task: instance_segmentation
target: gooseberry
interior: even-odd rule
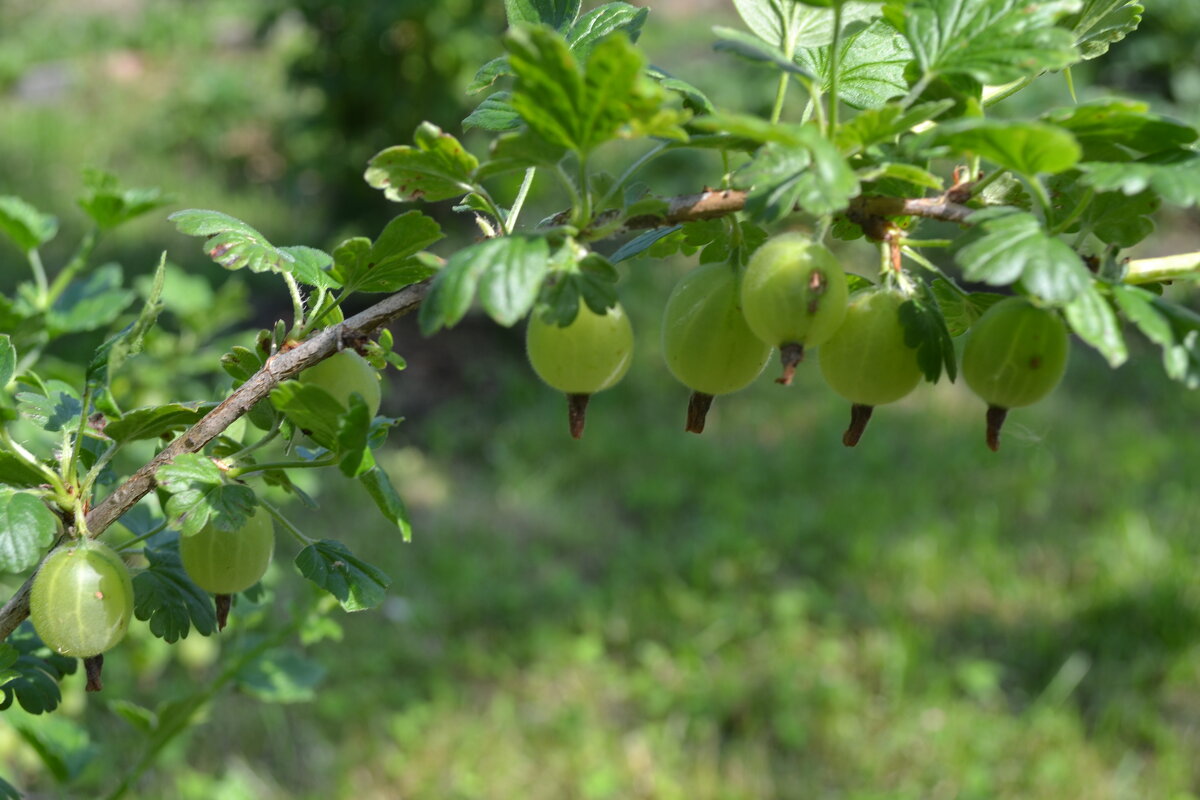
[[[900,321],[899,310],[905,298],[897,292],[886,289],[868,289],[851,296],[842,325],[818,350],[820,370],[829,386],[852,404],[850,425],[843,436],[843,444],[851,447],[857,444],[876,406],[896,401],[909,394],[918,384],[922,375],[914,350],[905,343],[904,329]]]
[[[761,373],[769,358],[772,348],[753,333],[746,323],[739,301],[738,277],[733,266],[722,262],[703,265],[687,274],[676,284],[665,305],[663,328],[663,348],[667,366],[674,376],[693,391],[689,403],[686,430],[695,433],[703,432],[707,412],[715,395],[734,392],[747,386]]]
[[[847,284],[843,270],[829,250],[801,234],[787,233],[773,238],[760,247],[751,258],[741,282],[741,303],[746,322],[755,335],[768,344],[779,348],[783,371],[777,382],[786,385],[791,383],[796,366],[803,360],[805,348],[821,345],[837,330],[846,312]]]
[[[378,373],[362,356],[351,350],[344,350],[323,360],[303,371],[298,377],[299,382],[322,388],[344,407],[348,407],[351,395],[357,393],[362,397],[372,417],[378,412],[381,399],[380,383]]]
[[[246,590],[259,581],[265,573],[272,557],[274,537],[271,515],[259,504],[240,528],[231,531],[218,528],[210,522],[193,535],[180,538],[179,550],[183,567],[194,583],[203,590],[218,595],[229,595]]]
[[[94,657],[113,647],[125,636],[133,609],[133,588],[128,569],[118,554],[106,545],[86,538],[56,548],[45,558],[34,579],[30,597],[30,616],[35,630],[44,643],[59,654],[84,658]]]
[[[1055,312],[1035,306],[1024,298],[1014,297],[1000,301],[988,309],[972,327],[963,353],[962,368],[964,377],[971,390],[988,404],[986,442],[993,451],[999,449],[999,433],[1009,409],[1030,405],[1047,395],[1057,386],[1065,371],[1069,347],[1068,333],[1064,322]]]
[[[581,303],[573,321],[565,327],[545,321],[536,313],[530,317],[526,332],[526,345],[529,361],[537,375],[551,387],[565,393],[568,399],[569,431],[574,438],[581,438],[584,427],[587,404],[591,395],[613,386],[621,380],[631,364],[633,349],[633,331],[628,317],[619,303],[600,315]]]

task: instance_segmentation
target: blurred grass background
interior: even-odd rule
[[[415,540],[405,546],[339,477],[315,486],[323,511],[302,516],[308,534],[341,538],[394,578],[384,609],[343,618],[344,638],[306,648],[327,678],[308,702],[272,706],[225,692],[196,731],[168,750],[136,796],[191,798],[662,798],[666,799],[1187,798],[1200,797],[1200,500],[1199,398],[1162,378],[1157,352],[1138,340],[1133,363],[1115,372],[1078,346],[1065,384],[1048,402],[1014,414],[1000,454],[983,448],[983,410],[962,386],[927,387],[878,413],[856,451],[839,445],[848,411],[809,368],[789,391],[766,380],[718,403],[703,437],[682,433],[685,394],[660,365],[657,318],[669,287],[688,265],[639,262],[628,267],[622,290],[640,341],[627,381],[594,399],[584,440],[568,439],[563,400],[536,382],[523,363],[521,335],[476,319],[426,342],[406,319],[395,330],[410,369],[393,377],[384,412],[407,416],[382,460],[414,512]],[[364,160],[428,119],[454,132],[472,104],[462,91],[478,63],[499,53],[502,6],[480,0],[253,1],[10,0],[0,7],[0,189],[61,215],[64,231],[47,260],[65,258],[83,223],[71,204],[83,166],[113,169],[129,183],[164,186],[186,207],[214,207],[247,220],[277,242],[329,247],[346,234],[372,235],[398,210],[360,180]],[[4,717],[0,717],[0,764],[31,797],[95,797],[129,763],[136,734],[111,708],[125,698],[150,705],[213,673],[229,637],[164,647],[139,628],[108,660],[105,693],[84,699],[79,680],[68,680],[63,718],[81,722],[89,737],[58,744],[79,763],[68,786],[57,785]],[[1076,84],[1108,86],[1200,122],[1200,8],[1156,3],[1140,33],[1076,75]],[[736,23],[724,3],[655,4],[643,41],[654,62],[706,89],[718,102],[754,110],[769,103],[774,81],[708,49],[708,26]],[[227,278],[157,214],[105,241],[100,254],[143,272],[164,248],[187,272],[218,285]],[[1195,214],[1168,217],[1146,254],[1198,248]],[[694,191],[691,154],[657,162],[656,192]],[[247,298],[264,324],[286,313],[286,297],[273,283],[254,280]],[[296,582],[283,539],[268,585],[282,596]],[[1068,102],[1062,83],[1048,77],[1027,102]],[[471,226],[439,206],[431,210],[461,242]],[[5,248],[0,283],[18,279],[19,256]],[[528,220],[562,202],[544,192],[532,199]]]

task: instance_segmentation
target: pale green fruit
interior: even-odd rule
[[[86,658],[101,654],[115,645],[125,636],[133,609],[133,589],[129,571],[117,553],[102,543],[86,539],[59,547],[47,556],[35,576],[30,595],[30,616],[36,632],[45,644],[61,655]]]

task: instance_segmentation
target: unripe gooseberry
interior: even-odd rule
[[[248,589],[261,579],[269,566],[273,552],[274,536],[271,514],[259,504],[240,528],[231,531],[219,529],[210,522],[193,535],[181,537],[179,547],[182,564],[188,575],[197,586],[206,591],[218,595],[230,595]]]
[[[993,451],[999,449],[999,434],[1008,409],[1030,405],[1047,395],[1057,386],[1065,372],[1069,348],[1068,332],[1064,323],[1056,312],[1036,307],[1024,298],[1014,297],[1000,301],[988,309],[972,327],[963,354],[962,369],[965,380],[972,391],[988,404],[986,442]]]
[[[851,422],[843,437],[845,446],[856,446],[869,420],[874,406],[894,402],[909,394],[919,383],[922,374],[914,350],[905,343],[905,332],[898,312],[905,299],[900,293],[886,289],[869,289],[857,293],[850,298],[845,318],[836,332],[818,351],[820,369],[829,387],[852,403]]]
[[[740,305],[737,275],[733,266],[723,263],[711,263],[692,270],[677,283],[669,297],[664,310],[663,333],[663,349],[668,368],[674,376],[693,391],[689,404],[686,431],[702,433],[708,409],[715,395],[734,392],[747,386],[761,373],[769,358],[772,348],[756,336],[747,325]]]
[[[34,578],[30,596],[30,616],[36,632],[45,644],[61,655],[85,658],[94,657],[113,647],[125,636],[133,609],[133,588],[128,569],[116,552],[102,543],[84,538],[57,548],[46,557]]]
[[[582,302],[573,321],[564,327],[544,320],[536,313],[530,317],[526,332],[526,345],[529,361],[537,375],[550,386],[567,395],[570,434],[577,439],[582,436],[589,397],[593,394],[613,386],[623,378],[631,364],[633,351],[633,331],[628,317],[619,304],[598,315]]]
[[[357,393],[361,395],[372,417],[378,412],[381,399],[380,383],[378,373],[362,356],[351,350],[344,350],[323,360],[303,371],[297,378],[300,382],[321,388],[329,394],[343,407],[349,407],[351,394]]]
[[[806,348],[820,345],[832,336],[844,318],[847,301],[847,283],[843,270],[829,250],[800,233],[788,233],[774,237],[760,247],[751,258],[741,283],[741,302],[747,325],[763,341],[780,349],[783,372],[777,383],[790,385],[796,367],[803,359]]]

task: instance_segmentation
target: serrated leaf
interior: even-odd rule
[[[368,609],[379,605],[384,599],[391,579],[378,568],[359,559],[342,543],[332,540],[323,540],[309,545],[302,549],[295,559],[295,563],[301,575],[334,596],[346,611],[350,612]]]
[[[1118,98],[1108,98],[1048,112],[1042,117],[1047,121],[1070,132],[1085,149],[1085,160],[1094,160],[1087,157],[1088,146],[1099,146],[1111,153],[1111,145],[1119,145],[1145,154],[1190,144],[1197,139],[1197,132],[1193,127],[1151,112],[1147,104]]]
[[[369,494],[384,517],[396,527],[401,533],[403,539],[406,543],[411,540],[412,530],[406,506],[402,499],[392,484],[388,475],[381,467],[377,466],[358,476],[360,482]]]
[[[522,121],[520,114],[513,107],[511,101],[512,93],[507,91],[497,91],[485,98],[463,121],[464,130],[475,128],[495,132],[504,132],[514,130],[521,127]]]
[[[816,4],[794,2],[796,0],[733,0],[739,14],[753,32],[764,41],[774,46],[791,51],[797,48],[812,48],[826,46],[833,41],[833,15],[829,3],[823,3],[821,7],[812,7]],[[842,22],[844,26],[854,22],[879,16],[876,2],[843,2],[842,7]]]
[[[132,324],[105,343],[107,347],[104,381],[106,383],[108,373],[116,371],[129,359],[141,353],[145,336],[153,327],[164,306],[161,298],[165,285],[166,263],[166,252],[164,251],[151,281],[148,293],[138,317]]]
[[[134,613],[138,620],[146,621],[152,634],[170,643],[186,637],[192,629],[202,636],[212,635],[217,629],[216,613],[211,596],[194,584],[182,566],[178,549],[178,540],[172,539],[169,543],[158,546],[147,546],[143,551],[149,565],[133,576],[134,600]]]
[[[123,287],[124,280],[121,268],[115,264],[106,264],[91,272],[81,279],[71,283],[55,302],[47,314],[47,326],[56,334],[94,330],[109,324],[115,320],[135,298],[135,292]]]
[[[356,478],[375,466],[375,460],[368,446],[368,442],[372,425],[372,415],[362,398],[356,394],[351,396],[349,406],[343,414],[339,415],[336,435],[337,451],[343,454],[339,464],[339,469],[346,477]]]
[[[806,79],[815,80],[816,76],[813,70],[790,59],[779,47],[766,42],[759,38],[739,30],[715,25],[712,30],[717,39],[713,46],[715,51],[732,53],[749,61],[770,64],[783,71],[800,76]]]
[[[103,432],[113,440],[122,443],[135,440],[154,439],[189,427],[197,422],[218,405],[214,402],[191,402],[187,403],[172,403],[135,409],[125,413],[119,419],[108,422]]]
[[[347,240],[335,249],[333,276],[343,284],[348,291],[365,292],[393,292],[429,277],[436,271],[416,257],[419,252],[440,240],[444,235],[436,221],[415,209],[400,215],[391,220],[373,244],[363,237]]]
[[[866,110],[839,126],[835,139],[839,148],[848,154],[856,153],[877,144],[892,140],[924,122],[935,119],[953,107],[955,101],[948,99],[906,107],[899,104],[893,104]]]
[[[467,94],[475,94],[493,85],[500,78],[513,74],[506,57],[502,56],[490,60],[478,69],[472,81],[465,89]]]
[[[79,660],[62,656],[51,652],[43,658],[35,654],[45,647],[35,634],[31,624],[25,621],[7,640],[7,645],[19,654],[15,661],[11,660],[4,673],[9,676],[0,686],[0,712],[8,709],[15,701],[29,714],[40,714],[50,712],[57,708],[61,700],[59,682],[65,675],[74,674]]]
[[[904,96],[908,90],[904,69],[912,59],[912,53],[905,39],[894,27],[884,20],[875,20],[868,24],[848,28],[839,42],[838,75],[838,98],[856,109],[878,108],[892,98]],[[795,55],[795,61],[820,78],[822,92],[829,92],[831,88],[830,47],[799,49]]]
[[[231,351],[220,358],[221,367],[234,379],[234,389],[239,386],[260,370],[265,363],[261,355],[257,352],[241,346],[234,346]]]
[[[228,270],[247,268],[256,273],[268,271],[280,273],[290,272],[293,257],[275,247],[258,231],[244,222],[221,212],[209,210],[191,209],[173,213],[168,217],[180,232],[190,236],[209,237],[205,244],[205,251],[214,262]]]
[[[609,2],[591,10],[575,21],[566,37],[569,47],[579,60],[586,61],[593,47],[603,39],[618,31],[624,32],[630,40],[636,42],[650,9],[646,8],[639,8],[624,2]]]
[[[1050,303],[1061,304],[1068,302],[1090,285],[1091,276],[1078,255],[1065,243],[1049,235],[1037,218],[1031,214],[1004,208],[977,211],[967,219],[976,227],[962,239],[963,244],[954,257],[968,280],[979,281],[998,286],[1009,285],[1021,280],[1028,291]]]
[[[0,484],[16,487],[34,487],[46,482],[46,476],[33,465],[15,454],[0,449]]]
[[[736,185],[749,188],[745,209],[755,218],[766,223],[778,222],[798,208],[814,215],[829,214],[844,208],[860,191],[859,180],[835,146],[812,127],[806,126],[797,130],[792,144],[769,143],[760,149],[752,161],[736,175]]]
[[[0,573],[17,573],[25,571],[37,563],[53,542],[59,528],[55,517],[40,499],[31,494],[0,489]]]
[[[954,153],[976,155],[1019,174],[1030,176],[1042,173],[1055,174],[1071,169],[1078,161],[1081,155],[1080,147],[1070,132],[1050,124],[1030,121],[1007,121],[975,118],[959,120],[939,125],[923,139],[931,144],[948,146]]]
[[[236,531],[244,525],[257,504],[253,491],[245,486],[225,483],[222,472],[211,459],[201,454],[182,454],[157,469],[156,480],[170,495],[165,508],[166,513],[183,536],[196,535],[207,523],[222,531]]]
[[[671,75],[658,67],[650,66],[647,70],[647,74],[665,89],[674,92],[682,97],[684,106],[688,108],[695,114],[710,114],[715,112],[715,108],[707,96],[699,89],[692,84]]]
[[[1149,188],[1158,193],[1164,201],[1180,207],[1191,207],[1200,202],[1200,153],[1183,149],[1177,149],[1151,155],[1137,161],[1124,163],[1085,162],[1078,165],[1084,174],[1082,182],[1100,191],[1120,191],[1126,195],[1135,195]]]
[[[466,150],[456,138],[429,122],[422,122],[414,134],[414,146],[401,145],[388,148],[373,156],[364,177],[369,186],[383,190],[387,198],[396,202],[408,202],[422,200],[431,202],[453,198],[472,191],[478,160]]]
[[[1189,355],[1186,337],[1180,338],[1171,320],[1158,306],[1159,298],[1151,292],[1140,287],[1118,285],[1112,288],[1114,297],[1123,314],[1151,341],[1162,348],[1164,369],[1168,377],[1186,384],[1190,388],[1195,388],[1200,382],[1200,363],[1195,362]],[[1197,344],[1193,335],[1192,347],[1194,352]]]
[[[13,196],[0,196],[0,232],[6,236],[21,250],[27,253],[54,238],[58,229],[58,221],[54,216],[42,213],[21,198]]]
[[[58,381],[49,381],[46,385],[48,396],[32,392],[23,392],[16,395],[18,402],[18,411],[33,423],[50,432],[57,432],[75,423],[83,410],[82,404],[72,388]]]
[[[1139,26],[1144,9],[1141,4],[1127,0],[1084,0],[1083,7],[1079,12],[1063,19],[1062,24],[1074,34],[1083,59],[1093,59],[1106,53],[1110,45],[1121,40]]]
[[[151,211],[162,207],[172,202],[172,198],[157,188],[136,188],[122,189],[114,175],[99,170],[89,169],[84,171],[84,191],[78,201],[79,205],[101,230],[110,229]]]
[[[317,386],[297,381],[285,381],[271,391],[271,404],[301,430],[323,447],[333,450],[338,449],[338,432],[339,418],[346,409],[328,392]]]
[[[1079,182],[1079,172],[1072,171],[1056,177],[1048,183],[1055,212],[1055,224],[1074,213],[1080,204],[1087,203],[1082,212],[1077,216],[1076,221],[1063,230],[1064,233],[1074,233],[1085,227],[1104,243],[1123,248],[1131,247],[1153,233],[1155,226],[1152,216],[1161,206],[1159,197],[1151,190],[1129,197],[1119,192],[1095,192]]]
[[[615,264],[640,254],[647,250],[659,240],[681,229],[682,225],[674,225],[650,230],[637,236],[621,245],[608,259]]]
[[[965,294],[953,288],[946,280],[939,278],[933,281],[931,289],[941,311],[948,331],[952,337],[958,337],[967,331],[991,305],[1004,299],[1007,295],[985,292],[974,292]]]
[[[316,698],[316,688],[325,677],[325,667],[288,648],[275,648],[268,651],[244,666],[237,673],[235,679],[238,687],[263,702],[284,703],[308,702]]]
[[[1041,2],[1022,0],[890,0],[884,11],[885,17],[907,37],[921,74],[930,75],[967,75],[984,84],[1000,84],[1068,66],[1081,57],[1074,45],[1075,35],[1054,23],[1065,14],[1079,9],[1079,0],[1048,0]]]
[[[298,281],[307,285],[320,288],[330,289],[337,288],[341,285],[328,271],[333,261],[331,255],[319,249],[305,246],[287,246],[278,249],[293,259],[288,270]]]
[[[952,338],[937,302],[928,286],[922,283],[919,292],[901,304],[898,310],[900,321],[904,329],[904,339],[907,346],[916,350],[918,364],[926,380],[931,383],[936,383],[944,371],[952,382],[957,378],[956,357]]]
[[[1068,322],[1072,330],[1084,341],[1101,353],[1112,367],[1116,368],[1128,359],[1128,351],[1116,316],[1108,302],[1094,285],[1090,285],[1073,300],[1065,305],[1064,310]]]
[[[420,322],[423,333],[429,335],[444,327],[452,327],[465,315],[477,290],[482,304],[491,317],[503,325],[510,326],[525,315],[535,300],[549,260],[549,248],[544,238],[514,235],[484,240],[456,252],[434,278],[430,292],[420,309]]]
[[[912,164],[896,163],[884,163],[859,170],[857,174],[860,181],[869,182],[881,180],[900,181],[919,187],[940,191],[944,188],[944,183],[941,177]]]
[[[572,24],[579,15],[582,0],[504,0],[507,20],[510,27],[523,23],[532,24],[545,24],[557,30],[562,31]]]

